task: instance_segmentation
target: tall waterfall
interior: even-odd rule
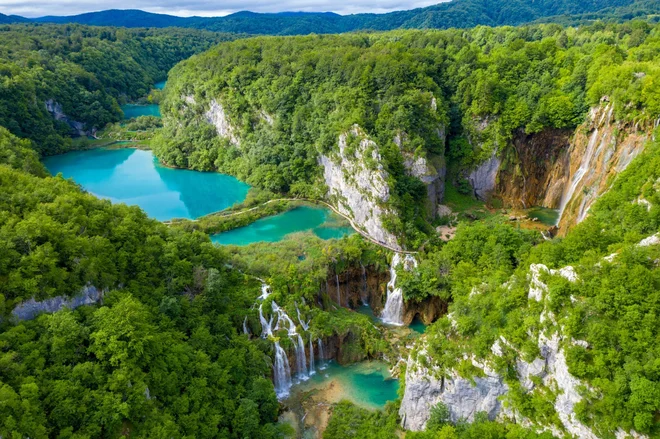
[[[249,331],[247,327],[247,320],[248,322],[247,316],[246,316],[243,323],[243,330],[244,334],[248,335],[249,333]]]
[[[316,374],[315,367],[314,349],[311,335],[310,334],[309,341],[309,376]]]
[[[337,299],[337,304],[341,306],[341,297],[340,286],[338,276],[338,274],[336,274],[336,281]]]
[[[408,271],[416,267],[417,263],[413,256],[407,255],[402,259],[400,253],[395,253],[390,268],[390,280],[387,285],[387,300],[381,316],[384,323],[394,325],[403,325],[403,315],[404,309],[403,292],[400,287],[396,286],[397,275],[396,270],[397,266],[403,263],[404,269]]]
[[[320,367],[318,367],[322,370],[326,368],[325,357],[322,340],[319,338],[318,340],[319,358]]]
[[[593,165],[591,162],[594,156],[595,148],[598,138],[599,130],[595,129],[591,137],[586,151],[582,158],[579,168],[574,175],[571,181],[571,184],[568,189],[562,196],[557,223],[560,221],[566,207],[572,198],[577,188],[587,172]]]
[[[274,342],[275,352],[274,375],[274,382],[276,394],[278,398],[282,398],[288,396],[292,383],[291,378],[290,365],[286,353],[280,345],[278,340]]]

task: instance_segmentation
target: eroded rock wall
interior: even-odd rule
[[[394,249],[400,250],[401,248],[396,237],[384,227],[384,216],[395,214],[387,205],[390,195],[388,183],[389,174],[384,170],[378,147],[375,142],[369,139],[358,126],[354,126],[350,132],[340,135],[338,143],[339,152],[320,156],[319,162],[323,169],[324,180],[328,189],[327,196],[333,205],[343,214],[352,219],[355,225],[360,228],[373,239]]]
[[[85,124],[82,122],[73,120],[69,116],[65,114],[62,105],[52,99],[50,99],[45,102],[46,109],[55,120],[66,123],[71,128],[71,133],[75,136],[83,136],[94,135],[97,129],[87,129]]]
[[[100,303],[105,292],[90,285],[82,289],[78,295],[71,297],[58,296],[53,298],[41,301],[37,301],[33,298],[18,305],[12,311],[12,317],[20,321],[29,320],[33,319],[38,315],[42,313],[53,313],[61,310],[65,308],[74,309],[84,305],[90,305]]]

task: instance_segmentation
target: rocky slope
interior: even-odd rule
[[[388,183],[389,174],[384,170],[378,147],[375,142],[369,139],[359,126],[355,125],[349,133],[340,134],[338,141],[338,153],[319,156],[319,162],[323,169],[324,180],[328,190],[327,197],[336,208],[343,214],[352,219],[355,224],[376,241],[395,249],[401,249],[396,236],[386,229],[383,222],[385,216],[395,214],[387,205],[390,195],[390,189]]]
[[[487,201],[492,197],[500,199],[505,206],[524,208],[540,206],[562,210],[560,228],[563,234],[573,225],[582,221],[595,200],[608,189],[613,177],[625,169],[628,165],[642,150],[658,122],[625,122],[616,120],[612,106],[605,97],[600,106],[591,109],[584,123],[573,132],[557,129],[546,129],[538,133],[529,135],[519,132],[515,134],[511,147],[485,161],[470,172],[468,178],[477,197]],[[483,131],[487,129],[487,123],[478,127]]]
[[[554,271],[541,264],[531,264],[527,272],[528,303],[531,308],[536,303],[543,305],[536,326],[540,329],[537,334],[528,334],[536,340],[538,351],[537,357],[528,362],[519,347],[500,336],[491,347],[491,355],[484,359],[465,356],[464,360],[470,362],[475,372],[470,376],[464,376],[457,369],[441,370],[427,354],[426,340],[422,339],[408,359],[405,380],[406,387],[399,412],[403,428],[416,431],[423,430],[431,414],[431,409],[439,403],[446,404],[453,422],[463,419],[471,422],[477,412],[485,412],[490,419],[506,420],[523,424],[541,431],[549,431],[559,437],[575,437],[593,439],[600,437],[591,428],[580,421],[575,412],[575,407],[583,398],[582,393],[593,389],[570,373],[566,358],[565,350],[573,346],[588,348],[588,342],[565,337],[562,325],[558,324],[550,307],[549,291],[546,282],[547,276],[559,276],[573,283],[581,281],[571,265]],[[551,403],[552,415],[538,419],[529,419],[522,415],[516,405],[516,398],[511,396],[511,385],[524,395],[546,399]],[[657,234],[640,242],[639,246],[659,245],[660,239]],[[616,433],[618,437],[645,437],[633,431],[627,433],[620,429]],[[503,361],[510,373],[506,376],[495,370],[502,370]],[[613,254],[605,258],[610,263],[617,258],[617,254]],[[449,314],[449,322],[455,323]],[[580,300],[571,296],[571,301]]]

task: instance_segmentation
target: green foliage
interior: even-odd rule
[[[56,26],[52,25],[5,25],[0,30],[0,124],[17,136],[31,139],[40,154],[54,154],[73,148],[68,136],[78,134],[65,120],[57,120],[47,111],[46,101],[61,104],[61,110],[70,121],[78,121],[86,132],[121,119],[122,114],[118,104],[147,95],[156,81],[166,78],[168,70],[179,61],[208,48],[214,43],[229,39],[230,36],[201,31],[177,29],[155,30],[88,27],[77,25]]]

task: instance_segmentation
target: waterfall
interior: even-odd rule
[[[597,142],[599,130],[595,129],[591,137],[586,151],[582,158],[579,168],[574,175],[571,181],[571,184],[568,189],[563,195],[560,204],[559,214],[557,224],[559,224],[565,209],[567,205],[570,201],[583,178],[589,169],[592,167],[591,162],[594,155],[596,142]]]
[[[406,255],[402,261],[400,253],[395,253],[390,268],[390,280],[387,285],[387,298],[385,306],[381,316],[384,323],[395,325],[403,325],[403,315],[404,309],[403,292],[400,287],[396,286],[397,275],[396,270],[397,266],[403,263],[404,269],[408,271],[417,266],[417,261],[410,255]]]
[[[309,327],[309,322],[305,323],[302,319],[301,316],[297,303],[294,302],[297,313],[298,319],[303,329],[303,330],[308,331]]]
[[[309,378],[307,370],[306,359],[305,345],[301,335],[297,333],[297,344],[294,343],[294,349],[296,357],[296,368],[298,375],[298,379],[305,380]]]
[[[315,374],[316,373],[315,368],[314,349],[311,335],[310,334],[309,341],[309,376],[311,376]]]
[[[243,330],[244,334],[249,335],[249,332],[247,326],[247,316],[246,316],[243,323]]]
[[[338,276],[338,274],[336,274],[336,280],[337,298],[337,302],[341,307],[341,297],[340,286]]]
[[[323,370],[324,369],[326,368],[325,357],[323,346],[323,342],[322,342],[321,338],[319,338],[317,344],[318,342],[319,357],[319,361],[320,365],[319,369]]]
[[[291,385],[291,377],[290,368],[287,356],[285,352],[280,345],[278,341],[274,342],[275,352],[275,361],[273,370],[274,376],[276,394],[278,398],[282,398],[288,396]]]

